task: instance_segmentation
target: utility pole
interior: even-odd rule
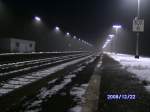
[[[140,16],[140,0],[138,0],[137,14],[137,18],[136,16],[135,19],[133,21],[133,32],[136,32],[136,49],[135,58],[139,59],[139,44],[140,32],[144,32],[144,19],[141,19]]]
[[[136,36],[137,34],[136,45],[136,53],[135,58],[139,59],[139,35],[140,37],[139,32],[137,32]],[[137,19],[140,19],[140,0],[138,0],[138,4],[137,13]]]

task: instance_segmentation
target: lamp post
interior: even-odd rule
[[[136,53],[135,58],[139,59],[139,32],[137,32],[136,47]],[[140,0],[138,0],[137,15],[137,19],[141,18],[140,17]]]
[[[138,0],[137,11],[137,15],[133,21],[133,32],[136,32],[136,49],[134,50],[136,50],[135,54],[135,58],[139,59],[139,37],[140,39],[139,35],[140,37],[140,32],[144,32],[144,19],[141,19],[140,12],[140,0]]]
[[[113,27],[115,30],[116,35],[116,39],[114,39],[114,40],[115,43],[114,44],[116,43],[115,40],[118,38],[118,30],[122,28],[122,26],[120,25],[113,25]],[[115,45],[114,46],[114,51],[116,54],[116,45]]]

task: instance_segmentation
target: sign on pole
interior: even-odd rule
[[[133,32],[144,32],[144,19],[140,19],[136,18],[133,20]]]

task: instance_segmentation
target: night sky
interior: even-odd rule
[[[124,33],[120,34],[120,35],[125,40],[121,42],[124,44],[124,48],[128,48],[126,51],[131,48],[131,53],[133,53],[135,44],[135,33],[132,32],[132,21],[136,15],[137,1],[138,0],[1,0],[1,5],[0,6],[4,11],[8,13],[9,14],[5,14],[0,12],[1,16],[3,15],[5,19],[9,17],[7,24],[7,27],[9,26],[9,21],[11,25],[13,20],[13,26],[9,27],[10,28],[14,31],[19,30],[14,26],[20,23],[21,24],[23,24],[19,21],[24,21],[23,25],[29,24],[32,19],[36,15],[42,18],[42,21],[46,24],[48,28],[52,28],[59,25],[64,32],[69,32],[73,35],[75,35],[80,38],[90,42],[91,43],[95,45],[102,46],[102,44],[107,36],[111,31],[110,30],[113,24],[121,24],[123,27]],[[150,25],[150,7],[149,9],[150,1],[148,0],[140,0],[142,1],[141,6],[141,15],[145,20],[145,32],[140,35],[141,37],[140,43],[141,45],[140,50],[143,55],[150,55],[150,35],[149,31]],[[3,30],[1,30],[1,34],[5,35],[4,36],[8,34],[7,32],[3,33]],[[12,31],[8,31],[11,35],[20,34],[14,33],[12,33]],[[1,24],[2,27],[6,26]],[[125,34],[127,35],[122,35]],[[131,45],[126,45],[129,44]]]

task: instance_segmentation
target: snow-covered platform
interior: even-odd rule
[[[140,59],[135,59],[133,55],[121,54],[108,53],[104,53],[103,60],[102,58],[101,73],[101,79],[100,92],[99,103],[99,107],[98,111],[105,112],[112,112],[112,110],[115,112],[122,112],[120,111],[129,112],[140,112],[138,111],[145,112],[149,112],[150,110],[150,103],[149,105],[150,99],[150,94],[149,90],[150,80],[150,58],[146,57],[140,57]]]
[[[145,82],[150,83],[150,57],[140,57],[140,59],[138,59],[134,58],[134,55],[124,54],[119,54],[109,53],[105,53],[107,54],[115,60],[119,62],[122,66],[124,68],[129,72],[133,73],[134,75],[135,73],[135,77],[136,77],[140,80]],[[145,87],[149,92],[150,90],[150,84],[146,84],[148,85],[145,85]]]

